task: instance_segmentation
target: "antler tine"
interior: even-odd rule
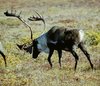
[[[20,11],[19,16],[21,15],[22,11]]]
[[[11,17],[17,17],[18,19],[18,15],[15,14],[17,13],[13,13],[12,9],[10,14],[8,11],[8,10],[5,12],[4,13],[5,15]]]
[[[37,12],[35,11],[36,14],[42,19],[41,15]]]
[[[28,18],[28,20],[33,21],[42,21],[44,25],[44,30],[45,28],[45,21],[43,17],[44,16],[42,16],[37,12],[35,10],[35,12],[38,16],[35,17],[34,14],[32,17]]]
[[[36,14],[40,17],[40,19],[44,24],[44,30],[45,28],[45,21],[42,15],[41,15],[37,12],[35,10]]]

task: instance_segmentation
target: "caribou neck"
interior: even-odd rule
[[[45,33],[43,34],[35,40],[39,41],[38,42],[37,47],[40,52],[42,52],[49,53],[49,49],[47,45],[47,33]]]

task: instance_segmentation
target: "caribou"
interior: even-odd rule
[[[3,58],[5,63],[5,68],[7,66],[6,57],[4,53],[4,49],[2,43],[0,41],[0,53]]]
[[[93,69],[93,65],[90,59],[90,55],[87,51],[84,45],[84,31],[81,29],[69,29],[65,27],[55,26],[54,25],[51,29],[38,37],[34,39],[32,39],[32,42],[28,45],[24,44],[26,43],[22,44],[17,44],[17,45],[19,49],[24,50],[29,53],[32,54],[32,58],[35,58],[36,59],[41,52],[49,53],[48,54],[48,61],[50,65],[51,69],[52,67],[52,65],[51,58],[54,52],[55,49],[58,53],[59,61],[60,68],[61,66],[61,60],[62,54],[62,50],[70,52],[74,57],[75,59],[75,65],[74,69],[75,71],[77,67],[77,63],[79,59],[79,57],[76,52],[76,49],[79,48],[80,48],[87,58],[89,62],[92,69]],[[44,20],[38,13],[39,17],[40,18],[36,17],[33,17],[35,16],[28,18],[28,20],[33,21],[39,21],[37,20],[41,21],[40,20],[44,22]],[[17,17],[17,15],[13,13],[9,13],[8,11],[4,13],[6,14],[4,15],[9,16],[16,17],[22,21],[21,17],[18,15]],[[31,31],[31,37],[32,35],[32,29]],[[24,20],[24,24],[27,25],[25,22]]]
[[[27,46],[22,44],[23,45],[18,45],[17,43],[17,46],[21,49],[25,50],[25,51],[30,53],[30,55],[31,53],[33,58],[37,58],[40,53],[43,52],[50,54],[48,56],[48,61],[52,69],[52,65],[51,58],[53,54],[54,50],[57,50],[59,58],[59,64],[61,68],[61,60],[62,54],[62,50],[67,51],[68,51],[74,56],[75,60],[75,65],[74,69],[75,71],[77,67],[77,63],[79,59],[79,57],[76,52],[76,49],[79,48],[82,50],[82,51],[86,56],[89,62],[92,69],[93,69],[93,65],[90,59],[90,55],[87,51],[84,45],[84,40],[83,42],[84,34],[83,30],[76,29],[68,30],[67,28],[56,26],[53,27],[47,32],[37,38],[32,41],[32,43]]]

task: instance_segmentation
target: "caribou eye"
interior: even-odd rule
[[[33,46],[35,46],[39,43],[38,42],[35,38],[35,40],[33,40]]]

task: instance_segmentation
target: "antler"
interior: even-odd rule
[[[8,10],[5,12],[4,13],[5,15],[9,17],[15,17],[19,19],[23,24],[24,22],[24,26],[25,24],[30,30],[31,34],[31,39],[33,39],[33,38],[32,35],[33,36],[31,27],[27,24],[25,20],[20,16],[22,12],[22,11],[18,14],[16,14],[16,9],[15,12],[11,10],[11,13],[8,12]]]
[[[35,13],[39,16],[35,16],[33,15],[32,17],[28,18],[28,20],[33,21],[42,21],[44,24],[44,30],[45,28],[45,21],[43,17],[44,16],[42,16],[37,12],[35,10]]]

